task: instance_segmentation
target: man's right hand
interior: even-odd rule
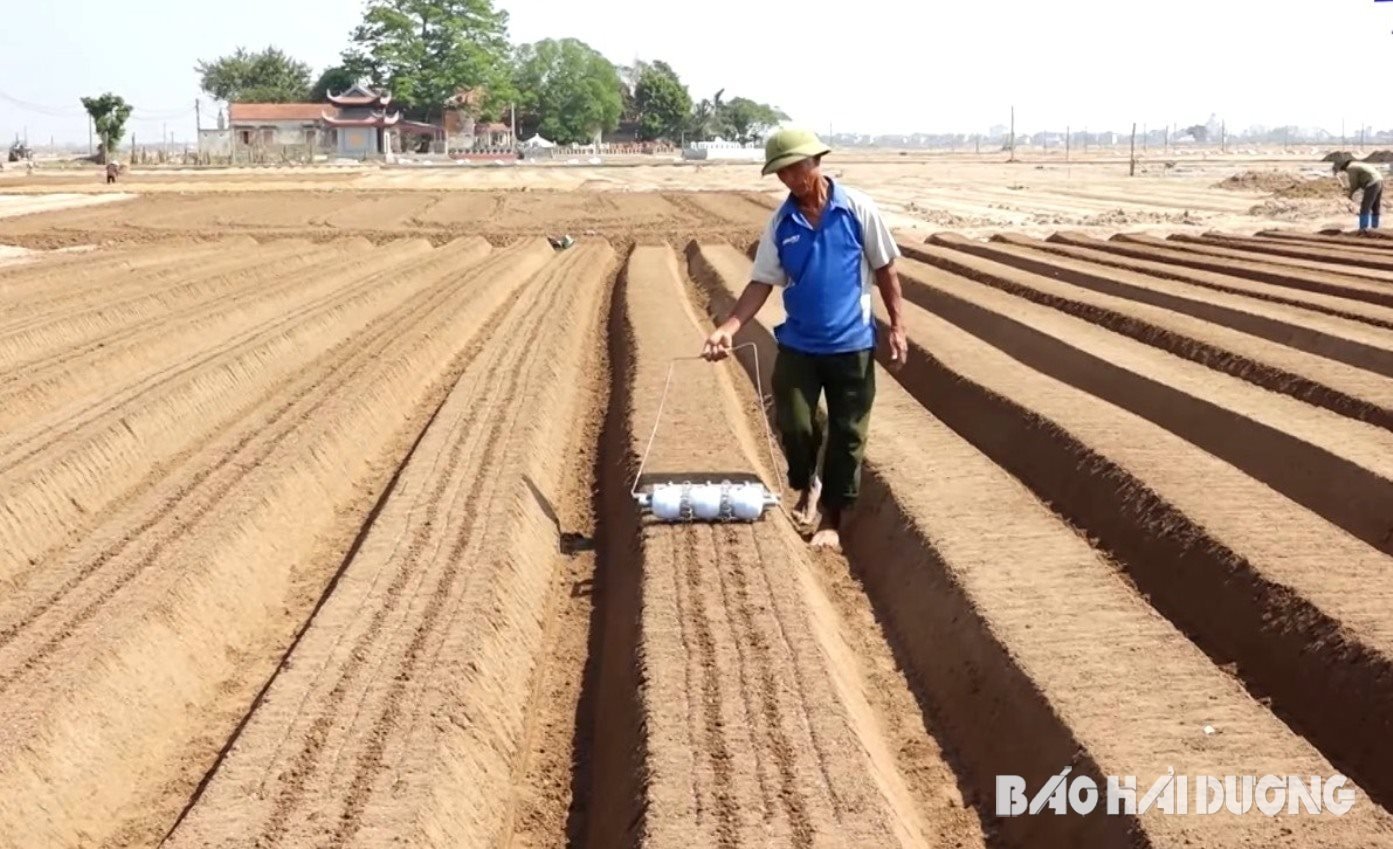
[[[703,346],[702,357],[711,362],[722,360],[728,356],[733,346],[734,330],[723,324],[708,336]]]

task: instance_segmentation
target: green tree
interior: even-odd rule
[[[108,92],[98,97],[81,97],[82,104],[92,119],[95,131],[101,142],[102,161],[105,162],[116,149],[125,133],[125,127],[133,108],[119,96]]]
[[[692,139],[698,141],[708,141],[719,128],[719,123],[718,119],[724,107],[723,98],[724,89],[716,92],[712,98],[702,100],[693,107],[688,130]]]
[[[481,117],[494,120],[514,95],[510,82],[509,49],[506,11],[495,9],[491,0],[369,0],[363,21],[352,34],[353,45],[344,53],[344,66],[390,91],[412,116],[429,120],[444,114],[445,101],[460,88],[480,88],[486,92]]]
[[[326,100],[329,92],[341,93],[353,87],[358,82],[358,76],[350,69],[341,65],[326,69],[320,76],[310,91],[309,98],[311,102],[322,102]]]
[[[1203,144],[1207,142],[1209,133],[1207,126],[1198,124],[1187,128],[1183,131],[1183,135],[1188,135],[1194,139],[1196,143]]]
[[[293,59],[273,46],[258,52],[250,52],[239,46],[232,55],[220,57],[210,62],[200,60],[194,68],[201,76],[201,89],[219,100],[230,102],[294,102],[304,100],[309,93],[312,72],[310,66]]]
[[[515,85],[519,93],[519,106],[525,120],[545,137],[563,144],[588,143],[597,132],[616,129],[622,110],[621,82],[615,67],[597,51],[577,39],[568,38],[559,40],[547,39],[517,49]]]
[[[788,116],[776,108],[741,97],[737,97],[723,105],[717,117],[720,127],[735,140],[746,143],[758,140],[781,121],[787,120]]]
[[[692,101],[687,89],[681,82],[676,73],[664,62],[658,61],[648,66],[638,78],[634,91],[634,103],[639,122],[640,137],[645,140],[664,138],[677,141],[684,132],[692,109]]]

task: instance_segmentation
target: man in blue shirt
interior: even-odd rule
[[[869,196],[835,182],[821,172],[821,159],[830,149],[808,131],[785,128],[768,139],[763,174],[776,173],[791,194],[773,214],[759,244],[751,278],[728,319],[708,337],[702,354],[712,361],[727,357],[739,329],[756,315],[776,285],[782,288],[787,319],[773,331],[778,345],[773,377],[776,420],[787,462],[789,485],[801,493],[794,516],[811,525],[820,507],[821,517],[812,536],[812,546],[839,548],[842,516],[858,497],[861,466],[875,391],[875,327],[871,304],[871,286],[879,288],[890,320],[888,340],[891,368],[902,367],[908,351],[901,316],[901,288],[893,262],[901,252]],[[817,458],[823,443],[817,405],[825,392],[827,407],[827,438],[821,478],[817,473]]]

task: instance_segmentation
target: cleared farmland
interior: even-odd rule
[[[0,267],[0,846],[341,847],[1120,847],[1393,846],[1393,395],[1393,250],[1380,240],[1278,231],[1254,235],[970,240],[946,234],[902,246],[910,363],[893,372],[882,359],[862,490],[840,554],[813,552],[781,508],[753,525],[666,525],[641,516],[630,495],[673,357],[691,357],[748,279],[748,247],[769,207],[759,196],[711,193],[283,193],[274,200],[236,192],[210,198],[172,194],[6,220],[0,239],[34,246],[100,244]],[[1032,793],[1066,768],[1094,779],[1136,775],[1139,793],[1166,774],[1348,776],[1357,801],[1346,815],[996,815],[996,775],[1023,775]],[[781,486],[781,456],[771,459],[754,360],[746,350],[727,364],[678,361],[643,481],[749,477]],[[754,343],[767,393],[782,309],[776,296],[737,341]],[[577,235],[566,251],[540,237]]]

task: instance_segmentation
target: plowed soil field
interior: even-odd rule
[[[123,203],[26,215],[0,222],[0,240],[33,248],[92,243],[86,252],[35,252],[0,268],[0,847],[482,847],[501,848],[888,847],[1393,847],[1393,241],[1291,231],[1175,237],[935,237],[900,243],[910,361],[897,370],[880,358],[862,491],[838,553],[812,550],[782,506],[752,524],[662,524],[636,508],[631,489],[660,481],[760,479],[791,503],[766,415],[782,305],[776,294],[736,341],[753,345],[718,366],[690,358],[743,289],[767,204],[749,194],[310,193],[151,195]],[[1169,775],[1188,808],[1003,815],[1000,776],[1022,776],[1028,798],[1059,776],[1136,779],[1136,800]],[[1296,796],[1280,811],[1196,813],[1195,776],[1345,778],[1354,805],[1340,816]],[[577,237],[562,251],[542,236]]]

